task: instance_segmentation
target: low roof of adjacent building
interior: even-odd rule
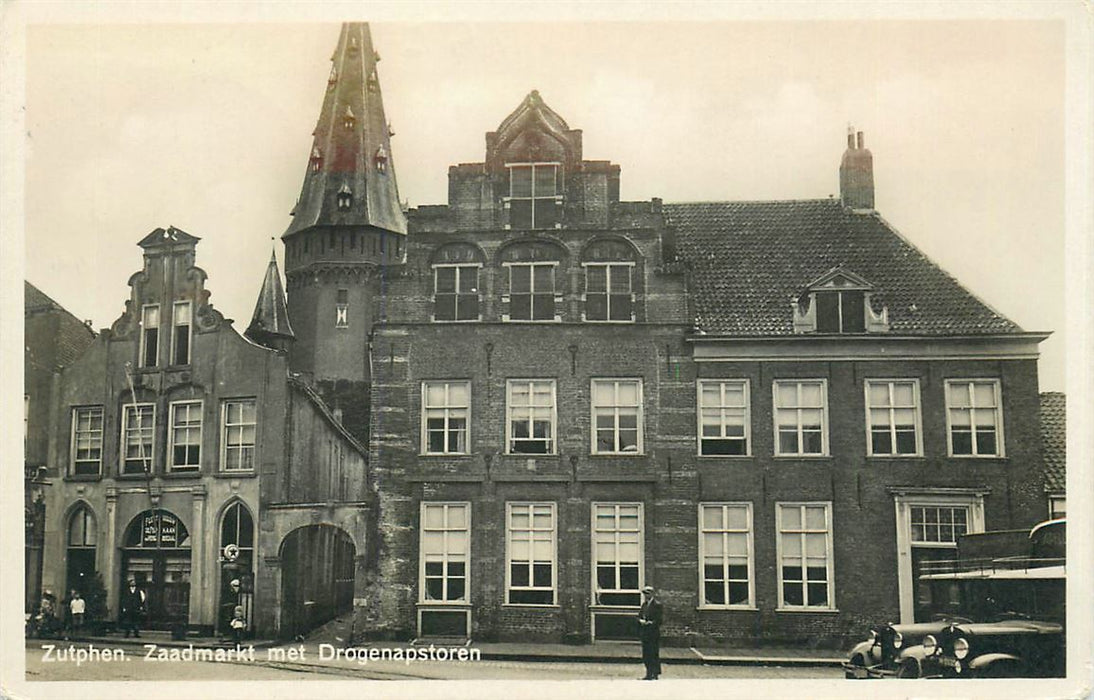
[[[909,242],[875,212],[850,209],[836,199],[681,203],[663,205],[668,224],[676,233],[678,254],[690,269],[696,326],[705,333],[738,336],[777,336],[794,334],[793,304],[813,281],[838,268],[861,278],[871,286],[872,306],[877,310],[887,307],[890,334],[931,336],[1022,333],[1022,329],[973,294]]]
[[[1065,492],[1066,482],[1066,395],[1061,392],[1045,392],[1040,394],[1040,412],[1042,449],[1045,468],[1045,490],[1052,492]]]

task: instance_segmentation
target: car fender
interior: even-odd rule
[[[869,661],[876,660],[877,656],[874,650],[876,645],[872,642],[868,640],[864,640],[855,645],[851,650],[848,655],[849,658],[854,658],[855,655],[860,655],[865,659]]]
[[[919,645],[913,645],[903,649],[897,654],[896,659],[898,662],[907,659],[913,659],[922,662],[927,656],[925,649],[921,644]]]
[[[1002,661],[1021,661],[1021,657],[1013,654],[998,652],[1000,653],[989,653],[978,656],[967,664],[970,670],[981,670],[985,669],[992,664]]]

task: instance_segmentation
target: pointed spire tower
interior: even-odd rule
[[[287,350],[295,338],[289,320],[285,294],[283,289],[275,252],[272,252],[251,322],[245,332],[246,337],[256,343],[277,350]]]
[[[316,128],[307,147],[308,160],[300,195],[292,213],[293,219],[283,235],[288,295],[288,317],[297,336],[289,351],[291,368],[309,378],[333,407],[341,407],[339,398],[330,394],[332,387],[351,387],[367,396],[367,337],[373,322],[374,303],[385,269],[405,263],[407,222],[400,204],[390,138],[392,133],[384,111],[377,66],[378,59],[367,23],[349,23],[342,25]]]

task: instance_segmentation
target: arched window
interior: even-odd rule
[[[222,556],[227,545],[235,545],[238,549],[239,554],[236,560],[248,567],[253,557],[254,539],[254,529],[252,516],[244,504],[239,501],[226,508],[221,527],[220,547]]]
[[[90,580],[94,579],[97,537],[96,521],[90,509],[85,506],[80,506],[72,514],[69,520],[67,542],[67,563],[66,594],[74,589],[86,594]]]
[[[219,557],[221,574],[220,593],[220,611],[218,617],[218,629],[228,630],[236,605],[242,607],[248,635],[253,629],[254,615],[254,522],[249,510],[243,503],[237,501],[225,509],[221,523]]]

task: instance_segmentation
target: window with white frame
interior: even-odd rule
[[[585,263],[585,321],[617,321],[626,322],[634,320],[634,298],[632,288],[632,273],[634,266],[630,263]]]
[[[142,310],[142,318],[141,323],[142,327],[140,355],[142,367],[155,367],[158,363],[158,347],[160,318],[159,305],[145,305]]]
[[[102,406],[72,408],[72,453],[71,471],[72,475],[97,475],[101,473],[104,419]]]
[[[1002,419],[1002,408],[1000,396],[1000,386],[997,379],[982,380],[947,380],[945,385],[950,443],[950,453],[954,456],[1003,456]]]
[[[749,384],[747,380],[700,380],[698,386],[699,402],[699,454],[704,456],[723,455],[750,455],[750,417]]]
[[[152,471],[152,465],[154,442],[155,408],[154,403],[124,405],[122,427],[122,474],[142,474]]]
[[[508,321],[556,321],[555,302],[555,281],[554,276],[557,263],[507,263],[509,274],[509,306]]]
[[[969,506],[947,506],[913,505],[909,507],[910,523],[910,540],[912,544],[945,544],[956,545],[958,538],[969,531]]]
[[[865,333],[865,295],[863,290],[857,289],[834,291],[815,291],[817,331],[823,333]]]
[[[518,454],[555,454],[555,380],[529,380],[521,379],[507,381],[507,452]]]
[[[609,606],[638,606],[640,602],[640,591],[642,584],[642,556],[643,538],[642,505],[638,503],[594,503],[593,543],[595,563],[594,604]]]
[[[554,503],[507,503],[507,576],[507,603],[512,604],[549,605],[555,603],[556,578],[556,524]]]
[[[748,607],[752,605],[753,595],[753,556],[751,503],[723,503],[719,504],[699,504],[700,527],[699,546],[701,573],[701,607]]]
[[[169,452],[171,456],[170,467],[172,471],[191,471],[200,469],[202,430],[202,401],[188,401],[172,403],[170,407],[170,414]]]
[[[222,406],[221,459],[221,470],[228,472],[254,471],[256,435],[256,403],[254,399],[236,399],[223,402]]]
[[[776,507],[778,537],[777,544],[777,554],[779,562],[779,607],[784,608],[801,608],[834,609],[831,512],[831,504],[827,502],[813,503],[778,503]]]
[[[348,317],[349,293],[348,289],[336,289],[335,320],[335,328],[348,328],[349,324]]]
[[[174,303],[173,312],[173,331],[172,364],[177,365],[185,365],[190,363],[191,345],[192,304],[188,301]]]
[[[470,381],[427,381],[422,384],[423,407],[422,412],[422,453],[427,454],[469,454]]]
[[[522,163],[520,164],[507,164],[510,176],[510,191],[506,202],[509,209],[509,227],[513,229],[553,228],[561,223],[562,202],[559,163]]]
[[[874,456],[912,456],[921,454],[920,433],[919,387],[917,380],[866,380],[865,385],[867,408],[867,424],[869,436],[868,454]]]
[[[642,381],[638,379],[601,379],[592,381],[592,411],[594,426],[592,450],[594,454],[629,454],[642,452]]]
[[[434,321],[471,321],[480,319],[479,271],[480,265],[434,265]]]
[[[827,455],[827,429],[826,380],[775,380],[774,385],[774,406],[776,437],[776,455]]]
[[[1048,500],[1049,502],[1049,518],[1052,519],[1064,518],[1066,515],[1066,497],[1062,496],[1050,496]]]
[[[466,503],[434,503],[422,502],[421,509],[420,579],[421,583],[420,595],[422,602],[441,603],[466,602],[468,598],[469,532],[470,524],[470,505]]]

